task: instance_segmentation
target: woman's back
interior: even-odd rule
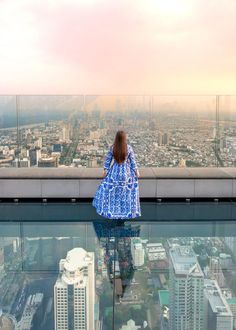
[[[119,176],[119,180],[121,180],[121,175],[126,182],[127,178],[128,177],[136,175],[137,167],[137,166],[134,154],[133,149],[131,145],[127,144],[127,153],[124,161],[120,163],[117,162],[113,156],[113,145],[111,146],[104,163],[104,167],[107,171],[111,171],[112,172],[111,176],[115,179],[116,175],[118,179],[118,175]],[[112,159],[114,159],[114,162],[111,166]]]
[[[118,219],[122,219],[133,218],[141,216],[140,201],[139,202],[138,170],[132,146],[126,143],[123,132],[118,134],[114,144],[109,149],[104,162],[104,173],[105,175],[95,194],[92,205],[97,209],[97,213],[107,218]]]

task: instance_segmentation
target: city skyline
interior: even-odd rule
[[[125,105],[118,99],[113,100],[113,111],[105,111],[103,101],[99,98],[92,98],[87,105],[88,111],[84,110],[85,106],[83,102],[76,107],[73,99],[62,98],[60,102],[55,104],[55,111],[51,113],[45,110],[43,117],[40,111],[32,114],[29,109],[21,109],[11,116],[7,111],[0,119],[0,167],[59,167],[63,166],[78,167],[102,167],[108,148],[112,145],[117,130],[122,129],[126,131],[128,143],[133,146],[137,159],[138,166],[145,167],[196,167],[235,166],[236,162],[236,125],[234,113],[230,111],[233,103],[231,97],[225,96],[215,104],[224,106],[225,112],[217,111],[211,102],[211,109],[206,102],[201,103],[209,110],[207,112],[171,111],[151,111],[155,104],[146,103],[146,110],[144,110],[143,98],[137,100],[142,103],[133,104],[129,103]],[[73,101],[69,108],[68,104],[69,101]],[[172,107],[167,102],[167,109]],[[66,104],[68,111],[63,111]]]

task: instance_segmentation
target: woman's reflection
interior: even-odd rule
[[[135,269],[134,268],[131,252],[131,241],[133,237],[140,237],[140,225],[128,222],[114,221],[108,222],[102,221],[93,223],[95,231],[100,242],[104,248],[105,252],[104,259],[107,267],[108,275],[110,282],[113,286],[113,291],[116,295],[116,298],[119,300],[124,297],[125,290],[130,284],[133,278]]]

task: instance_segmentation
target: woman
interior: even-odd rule
[[[124,131],[117,131],[114,143],[110,148],[106,157],[104,164],[103,180],[97,189],[92,204],[95,207],[98,214],[106,218],[117,219],[127,219],[141,216],[140,202],[139,197],[139,187],[138,182],[139,172],[137,167],[133,150],[131,146],[126,143],[126,135]],[[111,167],[110,166],[113,157],[114,161]]]

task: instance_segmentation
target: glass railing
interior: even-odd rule
[[[98,217],[89,202],[82,203],[49,203],[45,204],[33,203],[1,203],[0,242],[0,301],[2,312],[0,318],[11,329],[47,330],[52,329],[102,329],[106,330],[141,329],[151,329],[232,330],[236,323],[236,206],[234,202],[221,202],[163,203],[143,202],[141,206],[143,211],[142,217],[135,220],[124,222],[108,222]]]
[[[102,167],[109,146],[113,143],[115,134],[118,129],[124,129],[127,134],[128,141],[133,147],[139,167],[228,167],[235,166],[236,162],[236,96],[225,95],[209,96],[104,96],[95,95],[47,96],[5,96],[1,95],[0,100],[0,167]]]

